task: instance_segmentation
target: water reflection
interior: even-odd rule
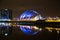
[[[0,34],[1,36],[5,36],[5,37],[10,35],[12,32],[12,27],[8,26],[4,26],[0,27]]]
[[[39,28],[35,26],[30,26],[24,25],[20,25],[20,27],[21,31],[27,35],[34,35],[38,33],[39,32]]]
[[[36,26],[32,26],[24,25],[20,25],[20,28],[22,32],[28,35],[36,35],[37,33],[42,31],[42,32],[46,31],[47,32],[51,32],[51,34],[54,30],[57,34],[60,33],[60,31],[59,30],[55,30],[59,28],[54,28],[50,27],[40,28]]]
[[[35,35],[42,32],[46,32],[47,33],[48,32],[53,33],[53,31],[59,34],[60,32],[58,29],[57,31],[58,28],[50,28],[52,27],[48,28],[50,27],[40,28],[36,26],[23,25],[17,25],[13,27],[11,26],[6,26],[0,27],[0,34],[4,36],[7,36],[11,34],[13,29],[13,28],[17,27],[17,28],[21,30],[19,31],[21,31],[26,35]],[[56,29],[56,30],[55,30],[55,29]]]

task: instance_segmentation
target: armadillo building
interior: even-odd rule
[[[41,17],[40,13],[41,15],[41,13],[36,12],[38,11],[32,10],[27,10],[21,14],[20,19],[30,19],[39,20]],[[38,17],[37,18],[37,16],[38,16]]]
[[[40,15],[37,11],[34,10],[27,10],[20,15],[20,19],[29,19],[30,20],[31,18],[35,20],[37,15]],[[20,28],[22,32],[28,35],[34,35],[37,34],[39,32],[37,27],[34,27],[32,28],[32,26],[20,26]],[[37,28],[37,30],[35,30],[35,28]],[[40,19],[37,17],[38,20]],[[34,29],[34,31],[32,31]],[[32,17],[33,17],[33,18]]]

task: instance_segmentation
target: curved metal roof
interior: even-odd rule
[[[31,18],[29,17],[35,16],[39,14],[37,11],[31,10],[27,10],[21,14],[20,18],[25,18],[26,17]]]

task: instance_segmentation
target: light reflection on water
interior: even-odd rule
[[[3,29],[0,29],[0,35],[1,33],[6,36],[8,36],[11,32],[12,34],[12,28],[17,27],[19,30],[20,28],[20,32],[21,30],[24,34],[29,35],[35,35],[42,31],[44,31],[46,29],[48,33],[48,31],[51,32],[56,31],[54,29],[47,27],[49,28],[45,27],[47,28],[38,28],[37,26],[33,26],[23,25],[17,25],[15,26],[10,26],[6,27],[8,26],[0,27],[1,28]],[[59,30],[56,32],[59,33]],[[8,35],[8,33],[9,33],[9,34]]]
[[[12,30],[13,28],[9,26],[1,26],[0,29],[0,35],[5,36],[9,36],[12,32]]]
[[[21,31],[27,35],[34,35],[38,33],[39,32],[39,28],[35,26],[30,26],[24,25],[20,25],[20,27]]]

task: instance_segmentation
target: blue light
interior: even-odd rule
[[[1,33],[3,37],[5,37],[9,35],[12,31],[11,27],[8,25],[11,23],[0,22],[1,28]],[[1,15],[0,13],[1,17],[0,21],[10,21],[10,17],[11,17],[10,13],[11,13],[9,8],[9,10],[7,9],[1,9]]]
[[[29,19],[33,16],[35,17],[35,16],[39,14],[35,11],[33,10],[28,10],[24,12],[23,12],[20,17],[22,19],[26,18]],[[32,31],[30,27],[31,26],[26,26],[29,28],[26,28],[22,26],[20,28],[22,32],[26,34],[27,35],[34,35],[38,33],[40,31],[36,30],[38,31]]]
[[[26,26],[28,27],[26,28],[22,26],[22,27],[19,28],[23,31],[21,32],[25,33],[27,35],[34,35],[38,33],[40,31],[36,30],[38,31],[32,31],[30,27],[29,29],[30,26]]]
[[[2,19],[7,19],[7,16],[6,15],[2,15]]]
[[[34,10],[28,10],[24,12],[23,12],[20,17],[21,18],[25,18],[26,17],[30,18],[30,17],[38,15],[37,14],[36,10],[34,13]]]

